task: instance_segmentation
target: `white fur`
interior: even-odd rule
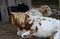
[[[44,17],[32,16],[31,15],[29,19],[31,19],[30,23],[33,22],[34,19],[34,22],[31,28],[32,29],[36,30],[36,26],[38,29],[38,31],[33,33],[32,35],[38,37],[48,37],[52,35],[53,33],[57,31],[58,32],[54,35],[54,39],[60,39],[60,20],[54,19],[55,18]],[[28,36],[31,32],[32,31],[24,31],[21,36],[23,39],[24,37],[22,36],[27,35]],[[38,24],[41,23],[41,25]],[[40,19],[37,19],[38,18]],[[44,19],[46,20],[43,20]]]
[[[37,9],[40,10],[42,12],[44,12],[45,8],[46,9],[48,14],[44,14],[44,16],[48,16],[47,17],[51,15],[52,14],[51,9],[48,5],[43,5],[39,8]]]
[[[59,38],[60,39],[60,33],[59,34],[60,30],[60,20],[52,19],[54,18],[44,17],[40,17],[41,21],[39,19],[35,19],[33,27],[34,25],[36,27],[37,25],[38,29],[38,30],[36,34],[34,33],[33,35],[37,37],[48,37],[52,35],[53,33],[57,31],[56,36],[55,34],[54,39],[55,39]],[[43,18],[47,20],[42,20]],[[41,23],[41,25],[38,24]]]
[[[54,39],[60,39],[60,31],[58,32],[54,35]]]
[[[26,12],[29,16],[37,16],[41,17],[46,16],[47,17],[51,15],[52,14],[51,9],[48,5],[44,5],[39,8],[33,8]],[[45,13],[46,14],[41,13],[45,11],[46,10],[47,10],[47,14]]]
[[[24,32],[21,36],[22,38],[26,38],[23,36],[26,35],[28,37],[30,35],[30,31],[28,31]]]
[[[31,9],[27,12],[26,13],[30,16],[37,16],[42,17],[43,16],[41,12],[37,9],[35,8],[36,9],[33,8]]]

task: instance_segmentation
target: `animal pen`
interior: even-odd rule
[[[60,3],[59,0],[0,0],[0,39],[23,39],[23,38],[21,38],[19,36],[17,36],[16,32],[17,32],[16,24],[15,26],[13,21],[13,17],[12,20],[9,18],[11,15],[10,15],[10,12],[11,10],[10,10],[11,9],[10,6],[17,6],[17,5],[19,2],[23,2],[29,6],[30,10],[31,8],[39,8],[40,6],[42,6],[42,5],[48,5],[52,9],[52,13],[54,14],[50,15],[49,17],[55,18],[60,20]],[[26,39],[48,39],[48,38],[38,38],[38,37],[33,37],[33,38],[26,38]],[[9,7],[9,11],[8,10],[7,7]],[[13,24],[12,23],[13,23]],[[25,38],[24,39],[25,39]]]

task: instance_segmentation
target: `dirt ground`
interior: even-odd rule
[[[6,23],[0,22],[0,39],[24,39],[22,38],[21,38],[18,36],[16,34],[17,31],[16,26],[9,23]],[[41,39],[36,37],[34,38],[24,38],[27,39]]]
[[[7,23],[0,22],[0,39],[19,39],[19,38],[16,34],[16,30],[15,26],[12,25]]]

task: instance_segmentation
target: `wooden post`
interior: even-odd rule
[[[16,4],[15,5],[15,0],[7,0],[8,2],[8,6],[15,6]]]
[[[8,16],[6,4],[6,1],[4,0],[1,2],[3,4],[0,6],[1,10],[1,17],[3,22],[8,22],[9,21]]]
[[[58,0],[59,2],[59,8],[60,6],[60,0]]]

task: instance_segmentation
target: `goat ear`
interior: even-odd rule
[[[44,14],[47,14],[47,9],[45,9],[44,12]]]
[[[27,22],[29,18],[29,15],[25,14],[26,15],[25,18],[25,22]]]
[[[29,17],[29,15],[25,15],[27,16],[28,19]]]

